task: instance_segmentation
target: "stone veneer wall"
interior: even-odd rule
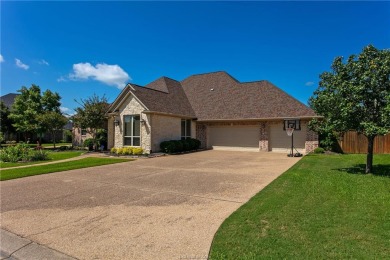
[[[146,153],[150,153],[151,147],[151,132],[150,115],[142,114],[145,109],[133,96],[130,96],[127,102],[124,102],[119,108],[119,116],[116,117],[120,122],[118,126],[113,126],[114,134],[114,139],[113,143],[115,147],[123,147],[123,119],[124,115],[140,115],[142,120],[144,120],[144,123],[141,123],[140,132],[141,130],[141,147]],[[110,128],[110,122],[109,125]]]
[[[181,117],[176,117],[166,116],[154,114],[155,115],[151,115],[151,120],[153,129],[152,138],[152,145],[151,147],[153,152],[160,151],[160,143],[164,141],[173,140],[181,140]]]
[[[114,119],[113,117],[109,117],[108,120],[107,137],[107,149],[112,149],[110,148],[114,147],[114,135],[115,137],[114,128]]]

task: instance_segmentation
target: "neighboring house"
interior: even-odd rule
[[[20,94],[13,93],[9,93],[9,94],[4,95],[0,97],[0,101],[1,101],[5,104],[3,105],[7,106],[10,110],[12,106],[16,97],[20,95]]]
[[[294,146],[300,152],[308,153],[318,146],[318,135],[307,128],[308,123],[312,118],[317,117],[314,111],[269,82],[261,81],[241,83],[225,72],[214,72],[205,74],[193,75],[180,82],[166,77],[160,78],[143,87],[135,84],[128,84],[111,105],[107,113],[108,119],[108,147],[139,146],[149,153],[159,151],[159,146],[162,141],[190,137],[200,139],[203,148],[238,150],[267,151],[280,151],[287,152],[291,147],[291,137],[287,136],[284,126],[284,119],[296,119],[300,124],[300,131],[294,131]]]
[[[92,138],[92,135],[88,134],[86,129],[84,129],[77,127],[73,127],[72,130],[72,136],[73,134],[72,142],[73,146],[82,146],[84,141],[89,138]]]

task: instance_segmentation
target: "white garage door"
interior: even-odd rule
[[[271,125],[270,130],[270,141],[269,145],[272,151],[277,152],[284,152],[288,153],[291,149],[291,137],[287,135],[286,131],[283,130],[283,124],[281,123],[282,124],[277,124]],[[306,126],[302,124],[301,129],[301,131],[294,131],[294,146],[300,153],[304,153],[305,149],[306,130]]]
[[[209,127],[208,134],[208,146],[214,149],[233,150],[246,150],[259,151],[259,137],[260,131],[258,126],[216,126],[214,127]]]

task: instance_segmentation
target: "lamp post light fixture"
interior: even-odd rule
[[[119,126],[119,122],[120,124],[119,119],[118,121],[115,117],[114,119],[114,126]]]

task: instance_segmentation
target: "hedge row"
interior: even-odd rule
[[[119,155],[142,155],[143,153],[143,149],[139,147],[123,147],[119,148],[113,147],[110,152]]]
[[[198,139],[188,138],[184,140],[175,140],[165,141],[160,144],[160,148],[162,152],[169,153],[177,153],[181,152],[186,151],[196,150],[200,148],[201,143]]]

